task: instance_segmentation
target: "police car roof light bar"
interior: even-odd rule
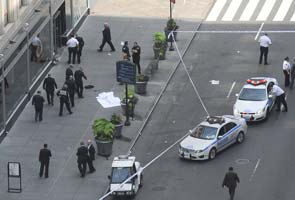
[[[264,84],[268,81],[264,79],[259,80],[251,79],[247,79],[246,83],[247,82],[249,84],[256,86],[262,84]]]

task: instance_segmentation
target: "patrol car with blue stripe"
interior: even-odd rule
[[[232,115],[225,115],[221,116],[213,116],[209,117],[192,130],[191,130],[189,135],[185,139],[180,142],[179,147],[179,155],[181,158],[193,160],[201,160],[214,159],[217,153],[223,150],[233,144],[236,143],[240,144],[244,141],[247,130],[247,125],[245,119],[240,117],[236,117]]]

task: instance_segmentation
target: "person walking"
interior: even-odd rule
[[[110,28],[108,24],[109,23],[104,23],[104,30],[102,31],[103,35],[102,43],[99,48],[98,51],[100,52],[102,51],[105,44],[106,43],[108,43],[111,49],[111,51],[115,51],[115,49],[112,43],[111,38],[111,33]]]
[[[79,43],[77,39],[75,38],[73,34],[71,34],[71,38],[68,40],[66,44],[68,48],[68,64],[71,64],[71,60],[72,60],[72,64],[75,64],[76,56]]]
[[[291,80],[290,85],[290,89],[293,89],[293,87],[295,76],[295,56],[293,59],[294,62],[292,66],[291,65],[290,78]]]
[[[66,81],[69,80],[69,77],[74,75],[72,68],[73,68],[73,65],[69,65],[69,66],[66,70],[65,75],[66,73]]]
[[[96,170],[93,165],[93,160],[95,160],[95,148],[92,143],[91,140],[88,140],[87,144],[88,152],[87,161],[89,169],[89,173],[92,173],[96,171]]]
[[[125,54],[126,55],[128,60],[130,61],[130,54],[128,45],[128,41],[125,41],[123,47],[122,48],[123,58]]]
[[[46,77],[43,83],[43,88],[46,92],[48,105],[50,105],[50,103],[53,107],[54,103],[54,92],[56,88],[57,90],[57,85],[55,79],[51,77],[51,73],[50,75],[49,73],[47,79]]]
[[[282,90],[279,86],[275,85],[272,81],[269,85],[270,89],[270,93],[276,96],[276,100],[275,102],[277,106],[277,107],[276,111],[280,111],[281,109],[281,102],[284,106],[284,108],[283,112],[287,112],[288,110],[287,102],[286,102],[285,98],[285,94],[284,90]]]
[[[62,116],[63,114],[63,107],[65,103],[67,109],[69,113],[69,114],[73,114],[72,113],[70,106],[69,99],[69,94],[67,90],[68,89],[66,84],[64,84],[64,86],[57,92],[57,96],[59,96],[60,100],[60,105],[59,116]]]
[[[50,157],[52,156],[51,152],[48,148],[48,145],[46,144],[44,144],[42,149],[40,150],[39,155],[40,169],[39,173],[39,177],[42,177],[43,176],[44,166],[45,168],[45,178],[48,178],[49,169],[49,165]]]
[[[79,65],[81,62],[82,51],[84,46],[84,42],[83,37],[79,36],[76,34],[76,39],[77,39],[79,43],[77,51],[77,61]]]
[[[291,66],[289,61],[289,57],[286,57],[283,62],[283,71],[285,79],[285,87],[288,87],[290,84],[290,80]]]
[[[74,75],[75,81],[77,88],[78,98],[84,98],[83,95],[83,77],[86,81],[87,79],[87,78],[84,73],[82,67],[81,67],[77,70],[76,70]]]
[[[262,58],[264,57],[264,65],[268,65],[269,63],[267,62],[268,54],[269,47],[272,43],[271,39],[269,38],[267,33],[264,33],[263,36],[261,36],[259,40],[260,46],[260,55],[259,64],[263,63],[262,62]]]
[[[138,74],[141,74],[140,59],[141,49],[137,42],[134,42],[134,46],[132,48],[132,57],[133,63],[137,66],[138,70]]]
[[[39,37],[39,34],[36,35],[38,36],[36,36],[32,39],[31,48],[31,61],[35,61],[37,62],[38,60],[37,51],[41,51],[40,50],[42,43]]]
[[[85,177],[86,171],[87,160],[88,154],[88,150],[86,146],[85,148],[84,142],[81,142],[76,154],[77,156],[78,168],[81,175],[81,177]]]
[[[222,185],[222,187],[226,186],[228,188],[230,197],[230,200],[233,200],[234,199],[235,191],[237,184],[238,183],[240,182],[238,175],[233,171],[233,167],[229,167],[229,170],[225,175]]]
[[[45,101],[43,97],[42,95],[41,97],[41,91],[37,91],[37,94],[34,95],[32,101],[32,105],[36,106],[35,107],[35,121],[37,122],[39,118],[39,121],[42,121],[43,119],[42,114],[43,116],[43,105]]]
[[[68,80],[64,83],[67,85],[67,89],[69,93],[69,97],[71,105],[71,107],[74,107],[75,106],[74,101],[74,95],[76,90],[76,86],[73,76],[71,76],[70,75],[69,80]]]

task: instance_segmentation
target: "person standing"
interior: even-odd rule
[[[69,80],[69,77],[74,75],[73,72],[72,67],[73,69],[73,65],[69,65],[69,66],[66,70],[66,81]]]
[[[76,154],[77,156],[78,168],[80,172],[81,176],[81,177],[85,177],[87,164],[88,150],[86,146],[85,148],[84,142],[81,142]]]
[[[69,99],[69,94],[67,90],[67,86],[65,83],[61,90],[58,91],[57,94],[59,96],[60,100],[60,105],[59,116],[62,116],[63,114],[63,107],[65,103],[67,109],[69,113],[69,114],[73,114],[72,113],[70,106]]]
[[[77,52],[77,61],[79,65],[81,62],[82,51],[84,46],[84,42],[83,37],[79,36],[76,34],[76,39],[78,40],[79,44]]]
[[[49,166],[49,161],[51,156],[52,156],[51,152],[48,148],[48,146],[49,145],[45,144],[43,145],[43,149],[40,150],[39,155],[40,169],[39,173],[39,177],[42,177],[43,176],[44,166],[45,168],[45,178],[48,178]]]
[[[233,200],[234,199],[235,191],[237,184],[238,183],[240,182],[238,175],[233,171],[233,167],[229,167],[229,170],[225,175],[222,185],[222,187],[226,186],[228,188],[230,197],[230,200]]]
[[[74,107],[75,103],[74,105],[74,96],[76,88],[76,86],[73,76],[71,76],[70,75],[69,80],[68,80],[64,83],[68,86],[67,87],[69,93],[69,97],[71,105],[71,107]]]
[[[138,70],[138,74],[141,74],[140,59],[141,49],[137,42],[134,42],[134,46],[132,48],[132,57],[133,63],[137,66]]]
[[[89,173],[92,173],[96,171],[96,170],[93,165],[93,160],[95,160],[95,148],[92,143],[91,140],[88,140],[87,145],[88,143],[87,149],[88,147],[88,154],[87,161],[89,169]]]
[[[111,51],[115,51],[115,49],[112,43],[111,38],[111,33],[110,28],[108,24],[109,23],[104,23],[104,30],[102,31],[103,35],[102,43],[99,48],[98,51],[100,52],[102,51],[105,44],[106,43],[108,43],[111,49]]]
[[[295,56],[293,60],[294,60],[294,62],[291,68],[290,77],[291,80],[290,85],[290,89],[293,89],[293,87],[295,76]]]
[[[78,98],[83,98],[83,77],[86,81],[87,79],[87,78],[84,73],[82,67],[81,67],[77,70],[76,70],[74,75],[75,81],[77,88]]]
[[[269,47],[272,43],[270,38],[269,38],[267,33],[264,33],[264,35],[260,37],[259,41],[260,45],[260,55],[259,64],[263,63],[262,62],[262,58],[264,57],[264,65],[268,65],[267,59],[268,57],[268,51]]]
[[[269,92],[276,96],[276,100],[275,102],[277,106],[277,107],[276,111],[280,111],[281,110],[280,106],[281,108],[281,102],[284,106],[284,108],[283,112],[287,112],[288,110],[288,108],[287,103],[285,99],[285,94],[284,90],[283,90],[278,86],[271,82],[269,85],[271,91]]]
[[[286,57],[283,62],[283,71],[285,78],[285,87],[288,87],[290,84],[290,80],[291,66],[289,61],[289,57]]]
[[[45,101],[43,97],[42,95],[41,97],[41,91],[37,91],[37,94],[34,95],[32,101],[32,105],[36,106],[35,107],[35,121],[37,122],[39,118],[39,121],[41,121],[44,119],[42,118],[43,112],[43,105]]]
[[[31,48],[31,61],[36,61],[37,63],[38,59],[37,52],[38,50],[41,51],[37,48],[41,48],[42,43],[39,37],[39,34],[36,35],[38,36],[36,36],[32,39]]]
[[[50,75],[49,73],[47,79],[46,77],[43,83],[43,88],[46,92],[48,104],[49,105],[51,104],[53,107],[54,103],[54,92],[56,88],[57,90],[57,85],[55,79],[51,77],[51,73]]]
[[[125,54],[126,55],[128,60],[130,61],[130,54],[128,45],[128,41],[125,41],[123,47],[122,48],[123,58]]]
[[[75,38],[73,34],[71,34],[71,38],[68,40],[66,44],[68,48],[68,64],[70,64],[71,63],[71,59],[72,59],[72,64],[75,64],[76,56],[79,43],[77,39]]]

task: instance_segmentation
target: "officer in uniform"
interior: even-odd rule
[[[283,71],[285,79],[285,87],[288,87],[290,84],[290,80],[291,66],[289,61],[289,57],[286,57],[283,62]]]
[[[39,121],[42,121],[43,109],[43,105],[45,101],[43,97],[41,95],[41,91],[37,91],[37,94],[33,96],[32,102],[32,105],[36,106],[35,107],[35,121],[37,122],[39,117]]]
[[[283,112],[287,112],[288,110],[287,104],[285,98],[285,92],[278,86],[271,82],[269,85],[271,91],[269,92],[272,94],[276,96],[276,101],[277,107],[276,111],[280,111],[281,103],[284,105],[284,109]]]
[[[78,98],[83,98],[83,79],[82,79],[83,77],[86,81],[87,79],[87,78],[84,73],[82,68],[81,67],[77,70],[76,70],[74,75],[75,81],[77,88]]]
[[[57,89],[57,85],[54,78],[51,77],[51,73],[50,75],[49,73],[47,79],[46,77],[43,83],[43,89],[46,91],[48,104],[53,106],[54,104],[54,90]]]
[[[139,45],[138,46],[137,42],[134,42],[134,46],[132,48],[132,55],[133,63],[137,66],[138,70],[138,73],[141,74],[140,59],[141,49]]]
[[[62,89],[57,92],[57,96],[61,97],[60,98],[60,107],[59,116],[62,116],[63,112],[63,107],[65,103],[67,109],[70,115],[71,113],[72,115],[72,112],[70,108],[69,98],[69,94],[67,90],[68,89],[66,84],[65,84]]]
[[[73,73],[72,67],[73,69],[73,65],[69,65],[69,66],[66,70],[66,80],[68,80],[70,76],[71,76],[75,75]]]
[[[70,64],[71,63],[71,59],[73,64],[75,64],[76,56],[79,43],[77,39],[75,38],[73,34],[71,34],[71,38],[68,40],[66,44],[68,48],[68,64]]]
[[[81,142],[76,154],[77,156],[78,168],[80,172],[81,176],[81,177],[85,177],[87,164],[88,150],[86,146],[85,147],[84,142]]]
[[[82,49],[83,51],[84,42],[83,37],[79,36],[76,34],[76,39],[78,40],[79,44],[77,51],[77,59],[79,65],[81,63]]]
[[[269,45],[273,44],[272,43],[270,38],[269,38],[267,33],[264,33],[264,35],[260,37],[259,41],[260,45],[260,53],[259,64],[263,63],[262,62],[262,58],[264,57],[264,65],[268,65],[267,59],[268,57],[268,53]]]
[[[128,45],[128,41],[125,41],[123,46],[122,49],[123,56],[126,55],[127,55],[127,58],[130,62],[130,54]]]
[[[76,86],[73,76],[71,76],[70,75],[69,80],[68,80],[64,83],[67,85],[69,94],[70,104],[71,102],[71,107],[74,107],[74,96],[76,88]]]
[[[294,62],[291,68],[290,77],[291,80],[290,85],[290,89],[294,88],[293,87],[294,82],[295,78],[295,56],[294,58]]]

